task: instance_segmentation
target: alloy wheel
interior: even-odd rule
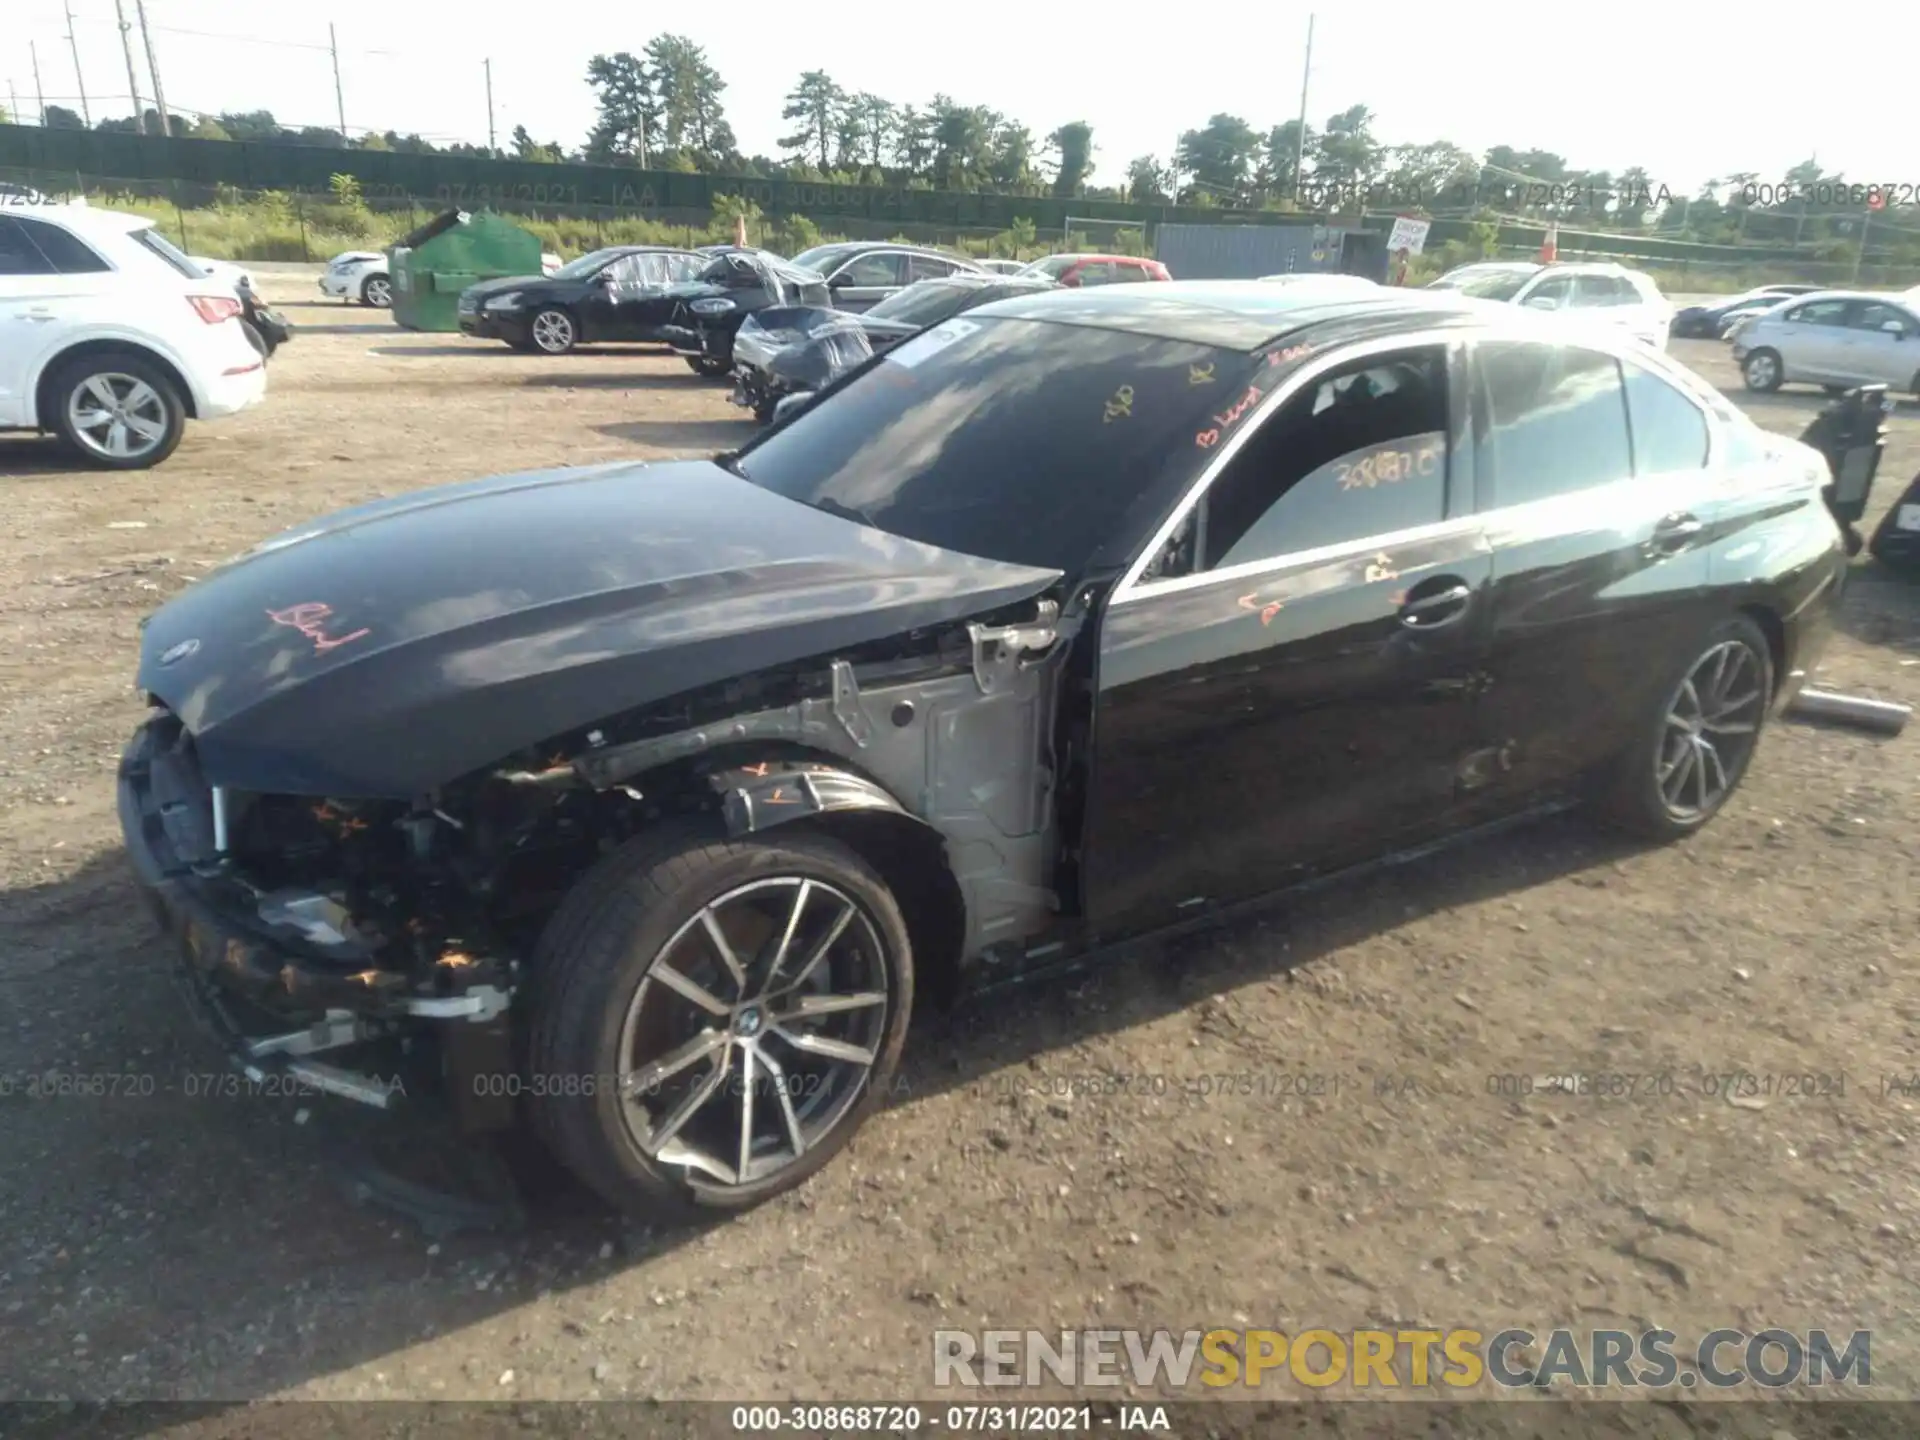
[[[1727,640],[1713,646],[1696,662],[1668,704],[1662,738],[1655,762],[1655,777],[1662,804],[1673,821],[1694,823],[1715,811],[1737,783],[1753,751],[1766,699],[1762,688],[1765,669],[1760,659],[1743,640]]]
[[[831,1134],[863,1095],[882,1047],[891,1009],[886,960],[877,928],[860,905],[835,885],[802,876],[783,876],[742,885],[709,902],[660,949],[637,988],[622,1027],[617,1082],[628,1134],[641,1152],[660,1164],[682,1166],[724,1186],[757,1184],[798,1162]]]
[[[574,342],[574,328],[571,319],[564,312],[550,310],[541,312],[533,320],[531,330],[535,344],[544,352],[556,354],[568,350]]]
[[[1759,390],[1770,389],[1777,381],[1778,369],[1777,364],[1772,355],[1763,352],[1751,356],[1746,363],[1745,379],[1752,388]]]
[[[118,461],[135,460],[158,448],[166,439],[169,423],[165,399],[151,386],[135,376],[115,371],[90,375],[71,391],[68,402],[68,417],[75,437],[82,445],[104,457]]]
[[[389,308],[391,303],[391,283],[387,277],[373,277],[366,282],[363,291],[363,295],[369,305],[376,308]]]

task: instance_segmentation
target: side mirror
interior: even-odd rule
[[[776,403],[770,424],[776,426],[785,424],[814,403],[818,397],[817,392],[808,391],[787,395]]]
[[[827,282],[829,288],[836,290],[848,287],[852,282],[852,276],[847,272],[843,271],[829,278]]]
[[[1538,296],[1526,300],[1525,307],[1543,311],[1557,311],[1560,307],[1559,302],[1550,297]]]
[[[1906,327],[1900,322],[1896,320],[1890,320],[1883,323],[1880,328],[1885,333],[1891,334],[1897,339],[1906,339]]]
[[[609,267],[595,272],[589,282],[593,286],[599,288],[611,288],[614,284],[614,278]]]

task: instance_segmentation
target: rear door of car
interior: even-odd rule
[[[128,305],[105,298],[120,288],[112,266],[79,237],[48,221],[0,211],[0,425],[34,424],[34,402],[30,387],[43,361],[78,326],[92,319],[124,318]],[[134,296],[115,296],[121,302],[136,302]],[[187,315],[182,302],[181,320]]]
[[[1443,335],[1404,336],[1334,353],[1282,389],[1223,443],[1216,458],[1119,586],[1101,618],[1090,834],[1089,907],[1097,927],[1117,933],[1267,891],[1369,854],[1437,825],[1455,803],[1457,775],[1473,742],[1474,679],[1483,657],[1490,556],[1473,513],[1460,347]]]
[[[1708,421],[1698,404],[1678,392],[1651,363],[1596,347],[1490,337],[1474,344],[1476,491],[1493,559],[1489,672],[1478,715],[1481,742],[1498,756],[1488,793],[1508,798],[1554,787],[1617,752],[1648,713],[1652,691],[1702,630],[1708,580],[1707,542],[1714,491],[1710,482]]]
[[[857,256],[843,263],[828,280],[835,308],[853,311],[865,311],[906,285],[907,255],[896,251],[872,251]]]

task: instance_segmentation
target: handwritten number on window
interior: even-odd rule
[[[1438,443],[1429,443],[1413,451],[1386,448],[1374,451],[1355,460],[1341,464],[1336,473],[1340,490],[1345,491],[1397,483],[1415,476],[1430,477],[1438,473],[1440,450]]]
[[[1111,423],[1118,418],[1131,418],[1135,390],[1129,385],[1122,385],[1105,405],[1102,423]]]

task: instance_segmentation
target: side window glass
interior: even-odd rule
[[[1895,326],[1894,332],[1905,338],[1910,338],[1916,331],[1911,317],[1889,305],[1878,303],[1862,304],[1854,311],[1851,321],[1852,328],[1879,333]]]
[[[1705,414],[1690,399],[1662,377],[1635,363],[1625,364],[1626,395],[1635,475],[1699,470],[1708,462],[1709,434]]]
[[[644,283],[642,264],[644,257],[639,255],[626,255],[612,262],[607,269],[614,289],[627,290],[637,288]]]
[[[953,267],[945,261],[929,256],[913,255],[908,257],[908,283],[931,278],[942,278],[953,273]]]
[[[98,273],[108,271],[111,267],[82,241],[68,231],[58,226],[23,218],[16,221],[27,234],[29,241],[41,251],[56,273],[67,274]]]
[[[1504,508],[1616,482],[1633,474],[1627,418],[1619,363],[1609,354],[1571,346],[1509,341],[1480,343],[1475,352],[1487,393],[1490,427],[1487,442],[1495,504]]]
[[[0,275],[15,276],[54,274],[52,264],[30,237],[23,223],[0,214]]]
[[[1573,277],[1562,275],[1549,277],[1541,281],[1526,295],[1525,303],[1531,305],[1537,302],[1551,302],[1554,307],[1563,308],[1571,305],[1573,294]]]
[[[1845,324],[1848,302],[1843,300],[1815,302],[1801,306],[1787,313],[1785,318],[1793,323],[1832,326],[1841,326]]]
[[[896,254],[867,254],[851,262],[842,272],[846,285],[854,287],[888,287],[902,284],[902,257]]]
[[[1083,287],[1107,284],[1114,280],[1114,268],[1110,262],[1100,261],[1090,261],[1082,264],[1076,275],[1077,284]]]
[[[1214,570],[1437,522],[1444,517],[1447,470],[1446,348],[1434,345],[1369,359],[1325,376],[1268,419],[1215,480],[1198,508],[1199,569]]]
[[[1620,281],[1609,275],[1583,275],[1574,278],[1574,303],[1577,308],[1611,307],[1626,303],[1626,298],[1621,293]]]

